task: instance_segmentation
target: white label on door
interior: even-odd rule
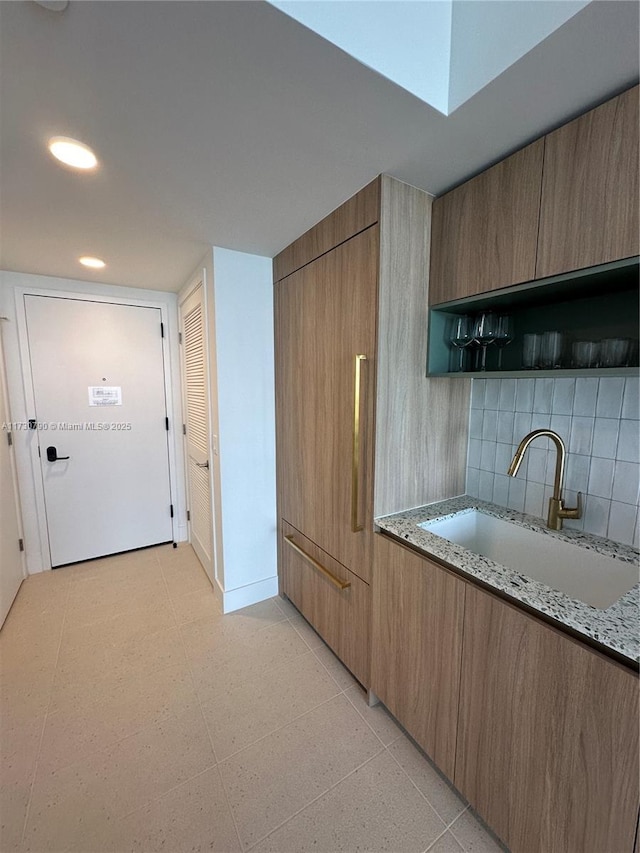
[[[104,386],[88,386],[89,406],[117,406],[122,405],[122,392],[121,387],[114,386],[110,387]]]

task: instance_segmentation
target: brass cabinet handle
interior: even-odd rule
[[[355,354],[354,402],[353,435],[352,482],[351,527],[353,533],[363,531],[364,526],[360,524],[358,520],[359,502],[359,489],[360,473],[359,469],[360,453],[360,407],[361,385],[361,368],[362,362],[367,360],[367,356],[362,354]]]
[[[285,541],[297,552],[317,569],[321,573],[335,586],[341,591],[350,587],[352,583],[343,581],[337,577],[295,543],[293,535],[285,535]]]

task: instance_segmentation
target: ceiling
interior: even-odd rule
[[[5,269],[164,290],[178,290],[211,244],[271,257],[382,171],[437,195],[552,128],[638,81],[639,4],[614,0],[590,3],[446,117],[266,2],[87,2],[72,0],[64,13],[49,12],[29,0],[0,3],[0,266]],[[45,141],[54,134],[75,137],[94,147],[102,165],[96,173],[82,175],[59,167],[46,151]],[[87,253],[107,260],[106,270],[89,273],[76,260]]]

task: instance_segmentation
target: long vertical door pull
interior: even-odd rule
[[[354,405],[353,428],[352,486],[351,527],[352,532],[360,532],[365,528],[359,523],[359,501],[360,467],[360,415],[361,381],[361,368],[362,362],[367,360],[367,356],[362,354],[355,354],[354,381]]]

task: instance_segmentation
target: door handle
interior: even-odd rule
[[[71,457],[67,456],[57,456],[57,448],[54,446],[50,446],[46,448],[46,454],[48,462],[53,462],[61,460],[67,460]]]
[[[365,527],[358,521],[360,473],[360,417],[361,395],[361,368],[362,362],[367,360],[367,356],[363,354],[355,354],[354,398],[352,464],[352,490],[351,513],[351,529],[354,533],[362,531]]]
[[[207,460],[203,463],[195,463],[197,467],[202,468],[209,469],[209,460]]]

